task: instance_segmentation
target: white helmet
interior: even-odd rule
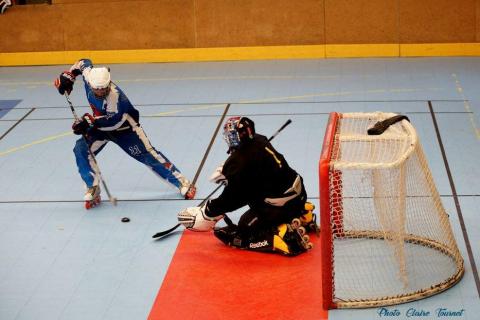
[[[94,89],[103,89],[109,87],[111,80],[109,69],[106,67],[95,67],[90,70],[90,71],[88,75],[88,82],[91,88]]]

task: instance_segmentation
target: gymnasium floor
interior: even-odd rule
[[[90,211],[83,208],[83,185],[78,175],[72,150],[77,137],[70,133],[72,116],[64,98],[58,94],[52,84],[55,77],[69,66],[0,68],[0,320],[17,319],[209,319],[369,319],[386,318],[378,309],[322,311],[319,259],[320,243],[307,255],[291,258],[230,249],[219,244],[212,235],[178,231],[155,242],[151,236],[176,224],[176,213],[183,208],[196,205],[216,187],[207,180],[214,168],[226,159],[226,146],[216,129],[226,116],[246,115],[255,121],[258,132],[270,137],[288,118],[293,121],[272,143],[285,156],[290,165],[303,175],[310,200],[318,206],[318,161],[329,112],[387,111],[406,114],[417,129],[444,205],[448,212],[457,242],[465,261],[465,276],[456,286],[441,294],[420,301],[387,308],[400,314],[388,318],[405,319],[409,309],[429,311],[431,315],[415,318],[428,319],[477,319],[480,312],[478,269],[480,262],[480,231],[478,217],[480,202],[480,118],[480,58],[389,58],[385,59],[346,59],[110,65],[113,78],[141,113],[141,123],[154,146],[166,155],[191,179],[198,175],[196,200],[188,201],[179,198],[177,191],[165,184],[145,167],[131,159],[113,144],[109,144],[98,157],[100,168],[112,194],[120,200],[114,208],[105,195],[102,205]],[[82,84],[78,81],[71,97],[79,115],[88,112]],[[436,311],[442,308],[460,312],[459,316],[440,316]],[[121,223],[121,217],[130,217],[130,223]],[[241,212],[230,215],[236,221]]]

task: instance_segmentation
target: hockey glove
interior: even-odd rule
[[[64,95],[66,91],[69,95],[73,89],[73,85],[75,81],[75,75],[69,71],[63,71],[57,79],[55,79],[54,84],[60,94]]]
[[[73,123],[72,128],[74,134],[79,135],[83,135],[87,133],[89,129],[93,127],[94,126],[94,122],[95,120],[93,116],[87,113],[86,113],[78,120]]]
[[[203,232],[212,230],[217,222],[225,216],[221,215],[214,217],[207,216],[206,212],[206,204],[201,207],[190,207],[185,209],[178,214],[178,219],[179,223],[189,230]]]
[[[12,5],[11,0],[0,0],[0,14],[2,14]]]
[[[223,164],[219,166],[218,166],[212,174],[209,179],[212,182],[217,184],[221,184],[222,183],[226,185],[227,184],[227,180],[223,173],[222,172],[223,168]]]

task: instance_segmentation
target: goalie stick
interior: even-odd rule
[[[105,181],[101,173],[99,168],[98,163],[94,154],[88,146],[88,142],[86,137],[83,133],[82,136],[83,138],[87,144],[87,148],[88,152],[92,159],[98,171],[98,174],[103,186],[112,205],[116,206],[117,202],[117,198],[113,197],[110,193]],[[79,118],[71,101],[69,97],[69,94],[65,92],[65,96],[73,115],[76,121],[79,121]]]
[[[161,232],[159,232],[152,236],[152,238],[159,238],[164,236],[172,232],[178,228],[181,224],[179,222],[178,224],[171,228]],[[291,119],[288,119],[268,140],[269,142],[273,140],[285,127],[289,125],[292,121]],[[222,182],[198,205],[200,207],[215,193],[223,186],[225,185],[225,182]],[[226,215],[223,218],[227,224],[228,225],[232,225],[233,223],[230,218]]]

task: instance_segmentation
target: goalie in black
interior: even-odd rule
[[[228,151],[230,155],[223,165],[218,168],[210,179],[215,182],[224,184],[225,188],[219,197],[207,201],[202,207],[189,207],[178,214],[178,221],[188,229],[195,231],[208,231],[213,229],[218,221],[225,217],[227,213],[248,205],[249,209],[241,216],[237,225],[230,222],[226,227],[214,229],[214,235],[224,243],[228,245],[240,248],[264,252],[277,252],[290,256],[294,256],[304,252],[312,247],[305,229],[316,228],[312,204],[306,202],[307,196],[301,176],[289,166],[282,154],[276,151],[265,136],[255,133],[254,123],[249,117],[230,117],[224,125],[224,137],[229,147]]]

